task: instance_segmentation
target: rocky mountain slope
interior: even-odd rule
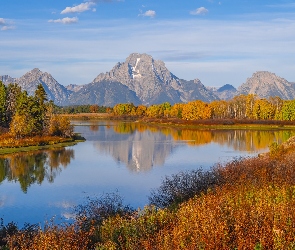
[[[178,78],[170,72],[162,61],[153,59],[150,55],[144,54],[133,53],[122,63],[117,63],[111,71],[104,74],[99,74],[93,81],[93,83],[97,83],[105,81],[114,82],[119,82],[128,87],[130,90],[135,92],[141,103],[148,105],[166,102],[170,102],[172,104],[180,102],[187,102],[191,100],[198,99],[205,101],[210,101],[218,99],[212,92],[208,91],[202,83],[197,79],[193,81],[186,81]]]
[[[134,92],[126,86],[119,82],[105,81],[98,82],[93,82],[82,86],[77,92],[73,92],[65,103],[69,105],[86,104],[96,104],[106,106],[113,106],[118,103],[132,103],[136,105],[140,104],[141,102]]]
[[[73,92],[68,91],[65,87],[57,82],[49,73],[40,71],[39,69],[35,68],[19,78],[12,78],[8,76],[0,77],[0,81],[2,78],[5,85],[8,85],[10,83],[15,82],[21,86],[22,90],[26,90],[27,91],[29,95],[34,95],[34,93],[36,89],[39,84],[42,84],[47,94],[47,96],[49,100],[53,100],[57,105],[63,105],[68,102],[67,101],[68,96]]]
[[[278,96],[282,99],[288,100],[295,99],[295,85],[289,82],[285,79],[278,76],[273,73],[265,71],[258,71],[251,76],[253,77],[248,78],[247,81],[238,88],[237,94],[255,94],[262,98],[267,98],[271,96]]]

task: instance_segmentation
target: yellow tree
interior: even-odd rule
[[[281,111],[284,104],[284,102],[280,97],[276,96],[277,97],[271,97],[270,96],[269,101],[275,108],[275,116],[274,118],[278,120],[282,119],[281,118]]]
[[[275,113],[275,108],[270,102],[265,99],[258,99],[260,100],[256,100],[254,105],[253,108],[253,116],[255,119],[259,119],[266,120],[274,119]]]
[[[68,117],[57,115],[52,115],[50,118],[49,124],[48,127],[48,134],[51,135],[55,136],[72,137],[73,135],[73,126],[72,126]]]
[[[183,108],[185,104],[181,103],[177,103],[175,104],[171,107],[170,114],[171,117],[180,118],[182,118],[182,114]]]
[[[209,105],[200,100],[196,100],[188,103],[183,106],[182,114],[182,118],[188,120],[192,120],[207,119],[211,118],[211,115],[212,111]]]
[[[147,108],[147,107],[143,105],[139,105],[136,109],[136,115],[140,116],[144,116],[146,112]]]
[[[229,109],[229,103],[227,101],[223,100],[218,100],[211,102],[209,105],[211,109],[212,114],[212,118],[215,119],[221,119],[230,118],[230,115],[228,111]]]
[[[257,99],[257,95],[252,94],[248,94],[246,97],[246,117],[252,119],[253,117],[253,110],[255,102]]]
[[[232,118],[241,119],[246,117],[246,101],[247,103],[246,96],[244,95],[238,95],[240,96],[235,96],[230,102],[231,112],[231,116]]]
[[[33,129],[30,123],[29,123],[26,115],[23,115],[15,114],[12,119],[11,123],[10,124],[10,134],[16,138],[18,139],[26,136],[30,135]]]

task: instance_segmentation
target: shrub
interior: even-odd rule
[[[117,215],[130,215],[135,211],[131,207],[123,204],[123,200],[118,193],[107,193],[97,198],[88,198],[87,203],[79,205],[75,207],[76,220],[82,222],[84,228],[87,228],[93,225],[99,226],[103,221],[110,217]]]
[[[177,205],[203,192],[205,192],[219,183],[219,178],[218,173],[214,170],[205,172],[200,169],[196,170],[181,172],[170,177],[166,176],[161,185],[158,189],[152,190],[151,194],[149,198],[151,204],[155,205],[157,207],[162,208]]]

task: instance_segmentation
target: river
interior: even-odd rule
[[[205,129],[201,130],[161,127],[154,125],[145,125],[138,123],[111,121],[74,121],[75,131],[85,137],[86,141],[70,147],[8,155],[0,157],[0,215],[6,223],[14,220],[21,228],[25,222],[43,224],[53,218],[58,223],[73,219],[73,207],[86,201],[88,197],[93,198],[108,193],[116,192],[124,198],[125,203],[137,208],[142,207],[148,203],[148,196],[151,190],[158,187],[165,176],[188,170],[200,168],[208,170],[218,162],[227,162],[234,158],[253,156],[268,150],[268,146],[274,141],[280,143],[295,135],[295,130],[276,130],[211,130]]]

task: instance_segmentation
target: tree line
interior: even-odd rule
[[[46,91],[41,84],[38,85],[33,96],[28,95],[27,91],[22,91],[20,86],[12,83],[6,86],[0,81],[0,127],[3,128],[8,129],[10,134],[17,139],[30,136],[56,136],[71,137],[73,132],[73,128],[70,124],[70,121],[65,117],[57,116],[54,111],[54,105],[53,101],[48,101]]]
[[[107,113],[111,111],[111,108],[109,107],[104,106],[100,106],[96,104],[91,104],[93,105],[74,105],[59,107],[60,106],[55,106],[55,112],[61,114],[69,114],[86,113]]]
[[[113,107],[113,114],[119,116],[125,115],[132,116],[141,116],[153,118],[160,118],[165,117],[178,118],[188,120],[215,119],[242,119],[265,120],[270,120],[295,121],[295,100],[282,100],[280,97],[260,98],[256,95],[252,94],[242,95],[236,96],[232,99],[227,101],[223,100],[216,100],[210,103],[207,103],[200,100],[197,100],[186,103],[177,103],[173,105],[167,102],[161,104],[157,104],[149,106],[148,107],[143,105],[136,106],[131,103],[118,104]]]

